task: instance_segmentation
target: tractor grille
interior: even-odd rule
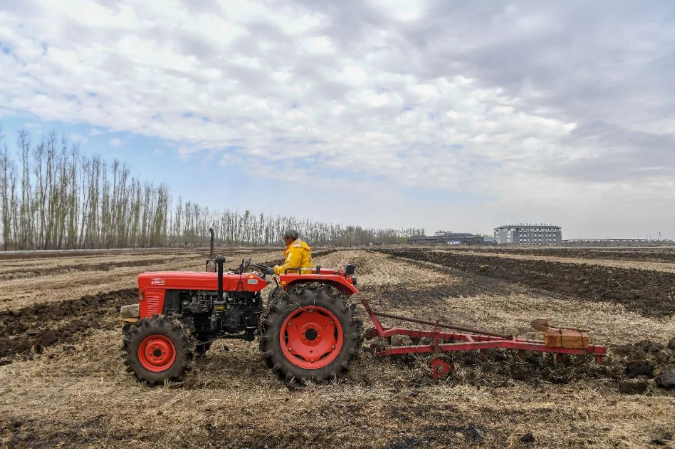
[[[147,292],[145,296],[146,302],[147,312],[148,316],[152,316],[156,314],[161,314],[161,310],[160,305],[162,302],[163,296],[163,292]]]
[[[164,303],[164,308],[163,313],[166,314],[172,312],[180,312],[181,308],[181,302],[180,291],[176,290],[167,290]]]

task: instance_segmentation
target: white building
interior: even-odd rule
[[[560,245],[562,242],[562,236],[561,227],[548,224],[517,224],[513,225],[506,225],[495,228],[494,232],[494,236],[499,244],[539,245]]]

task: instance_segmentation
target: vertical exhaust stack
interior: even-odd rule
[[[223,301],[223,265],[226,259],[222,256],[215,257],[215,264],[217,265],[218,281],[218,301],[221,302]]]
[[[213,260],[214,256],[214,232],[213,228],[209,228],[210,236],[210,248],[209,259],[212,260]]]
[[[216,265],[214,259],[214,244],[215,240],[214,236],[214,232],[213,228],[209,228],[210,236],[210,249],[209,258],[206,262],[206,271],[209,272],[215,272],[216,270]]]

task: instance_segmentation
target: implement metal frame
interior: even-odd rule
[[[360,299],[375,327],[368,330],[365,336],[370,339],[380,337],[384,339],[397,335],[404,335],[410,337],[414,345],[408,346],[391,346],[378,348],[373,351],[374,355],[379,356],[397,355],[413,353],[418,354],[428,353],[435,354],[444,352],[478,350],[484,353],[489,349],[502,348],[517,350],[522,359],[525,351],[536,351],[556,354],[556,360],[560,360],[564,354],[593,355],[597,363],[601,363],[606,351],[605,346],[590,345],[586,348],[570,348],[546,346],[543,341],[516,338],[511,335],[506,335],[488,331],[457,326],[436,321],[436,322],[405,317],[374,311],[365,299]],[[419,330],[397,327],[389,328],[383,327],[377,316],[403,321],[433,326],[432,330]],[[461,331],[465,333],[457,333],[441,332],[441,328]],[[430,344],[419,344],[423,338],[432,340]]]

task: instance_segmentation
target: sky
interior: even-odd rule
[[[396,1],[392,0],[338,1],[100,0],[0,0],[0,122],[7,145],[13,148],[16,130],[27,129],[35,140],[54,130],[80,145],[82,153],[123,161],[143,180],[168,183],[172,195],[218,209],[239,209],[372,227],[423,227],[429,235],[439,229],[491,234],[495,226],[521,222],[552,223],[563,227],[563,238],[675,238],[675,4],[671,1]]]

